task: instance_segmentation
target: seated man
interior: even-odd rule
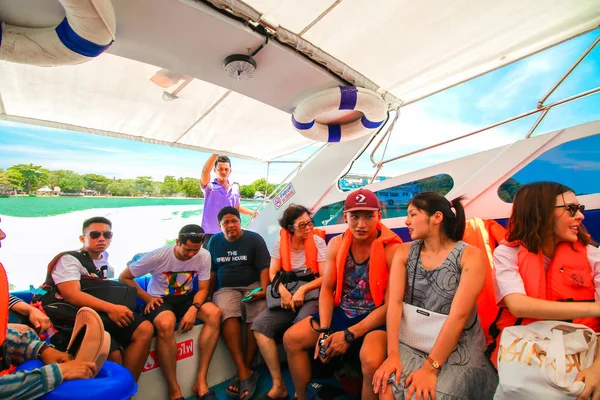
[[[180,331],[187,332],[193,328],[197,317],[205,323],[198,340],[200,350],[199,357],[199,369],[196,383],[193,389],[197,394],[199,399],[216,400],[216,394],[208,388],[207,378],[208,368],[219,337],[221,312],[213,303],[205,302],[210,287],[211,262],[209,252],[203,248],[204,232],[200,226],[192,224],[184,226],[179,232],[176,243],[153,251],[131,264],[121,273],[119,280],[136,288],[138,295],[145,303],[144,314],[153,324],[157,332],[157,354],[159,363],[168,385],[170,399],[183,399],[176,375],[177,346],[174,332],[176,321],[180,319]],[[147,291],[144,291],[133,279],[151,273]],[[197,293],[193,288],[194,278],[198,281]]]
[[[28,329],[23,332],[6,325],[8,310],[6,300],[9,296],[4,268],[0,262],[0,279],[4,279],[4,286],[0,296],[4,297],[3,310],[0,310],[0,398],[5,399],[34,399],[52,391],[64,381],[76,379],[87,379],[93,377],[97,371],[95,363],[72,360],[71,356],[66,353],[60,352],[50,347],[46,343],[42,342],[32,330]],[[32,359],[40,359],[45,365],[41,368],[34,369],[29,371],[13,372],[13,366]],[[27,305],[14,296],[10,296],[8,307],[18,306],[16,311],[29,311],[34,310],[41,314],[41,312]],[[32,313],[29,317],[32,323],[45,331],[44,325],[40,319],[31,318]],[[5,234],[0,228],[0,242],[5,238]]]
[[[306,387],[311,379],[310,359],[307,351],[325,363],[338,356],[355,354],[358,350],[363,374],[361,399],[378,399],[372,388],[373,375],[387,356],[387,338],[384,329],[387,307],[385,303],[388,273],[394,254],[402,242],[400,238],[381,223],[380,203],[374,193],[364,188],[348,194],[344,206],[344,219],[349,227],[345,233],[331,239],[327,247],[326,264],[319,300],[319,313],[300,321],[287,330],[284,336],[284,344],[287,354],[289,367],[298,399],[306,399]],[[318,345],[323,339],[323,346]]]
[[[239,210],[233,207],[225,207],[218,212],[218,221],[222,232],[213,236],[208,246],[212,261],[211,278],[211,288],[219,287],[214,294],[213,301],[222,310],[222,334],[239,372],[230,382],[226,391],[228,395],[241,400],[248,399],[253,395],[256,388],[258,374],[249,368],[257,350],[257,342],[251,330],[252,323],[266,306],[265,295],[269,279],[268,270],[270,262],[269,252],[261,236],[251,231],[242,230]],[[246,352],[243,354],[242,335],[246,336]],[[244,330],[241,325],[240,317],[245,323]]]
[[[130,310],[127,306],[106,301],[82,291],[82,280],[91,281],[91,277],[96,281],[106,279],[109,270],[107,249],[112,241],[111,221],[103,217],[94,217],[83,222],[83,234],[79,237],[84,246],[78,251],[59,254],[49,265],[49,274],[42,288],[48,292],[41,300],[43,305],[52,292],[55,287],[66,303],[78,308],[86,306],[98,312],[103,321],[105,329],[111,336],[111,344],[109,360],[123,365],[132,373],[136,382],[146,361],[154,331],[152,324],[140,315]],[[56,317],[50,316],[51,321],[57,327]]]

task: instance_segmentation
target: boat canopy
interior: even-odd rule
[[[391,108],[412,102],[520,59],[600,26],[600,7],[597,0],[564,1],[560,0],[465,0],[459,1],[361,0],[211,0],[112,0],[117,20],[116,41],[105,53],[83,64],[50,68],[0,61],[0,119],[66,129],[204,151],[213,151],[261,161],[270,161],[315,144],[294,130],[290,115],[303,99],[320,90],[350,84],[369,88],[382,94]],[[58,25],[66,15],[60,3],[46,0],[0,0],[0,21],[14,26],[43,27]],[[224,60],[230,55],[255,53],[256,70],[251,79],[233,80],[224,71]]]

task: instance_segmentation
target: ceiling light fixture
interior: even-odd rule
[[[243,79],[251,79],[256,71],[257,65],[253,57],[268,43],[269,36],[265,29],[260,26],[265,37],[265,41],[255,50],[248,55],[240,54],[234,54],[225,58],[224,63],[224,69],[228,76],[233,80],[240,81]]]

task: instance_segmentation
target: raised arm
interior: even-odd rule
[[[214,164],[218,157],[218,154],[212,154],[207,160],[202,168],[201,179],[200,178],[201,188],[203,189],[207,186],[210,181],[210,173],[213,168],[214,168]]]

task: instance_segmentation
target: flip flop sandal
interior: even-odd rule
[[[237,399],[239,398],[240,379],[238,374],[235,374],[229,381],[225,390],[225,394],[230,397]],[[238,392],[233,391],[229,389],[230,386],[238,388]]]
[[[255,393],[258,380],[259,376],[258,372],[254,371],[252,375],[248,378],[241,382],[239,394],[239,400],[250,400]],[[247,391],[247,395],[244,397],[242,397],[242,394]]]
[[[67,353],[74,355],[74,360],[93,362],[96,364],[98,373],[107,359],[110,349],[111,340],[109,332],[105,332],[103,323],[97,312],[90,308],[86,307],[82,307],[78,312],[76,316],[73,332],[67,347]]]
[[[199,396],[198,395],[194,398],[197,400],[218,400],[218,398],[213,390],[209,390],[209,391],[204,394],[205,395]]]

